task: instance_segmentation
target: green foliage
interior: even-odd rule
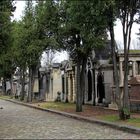
[[[38,38],[40,41],[41,45],[43,48],[43,50],[50,49],[57,49],[58,44],[56,38],[58,27],[58,23],[59,19],[57,6],[53,0],[47,0],[43,1],[39,1],[38,5],[36,5],[35,10],[36,25]]]
[[[11,27],[12,29],[11,19],[12,13],[15,9],[15,7],[13,5],[13,1],[11,0],[1,0],[0,3],[0,18],[1,16],[0,25],[0,77],[9,78],[10,78],[11,75],[13,71],[14,67],[14,65],[12,60],[12,56],[10,52],[11,50],[12,39],[11,36]]]
[[[125,115],[130,115],[130,108],[129,110],[126,106],[124,109],[123,107],[123,111]]]
[[[36,31],[36,24],[34,16],[34,9],[32,1],[26,1],[26,4],[24,16],[22,20],[23,27],[24,33],[23,32],[24,45],[26,56],[27,61],[26,62],[29,67],[33,65],[36,65],[38,63],[39,59],[40,56],[42,52],[40,52],[40,47],[39,49],[37,40]]]
[[[24,43],[23,30],[23,25],[21,21],[14,21],[13,24],[12,32],[13,34],[12,33],[13,41],[12,48],[12,52],[15,64],[17,65],[15,66],[22,67],[24,66],[25,68],[26,63],[26,59],[28,59],[24,56],[26,56],[26,51]]]
[[[61,17],[61,24],[60,29],[64,46],[70,53],[72,57],[80,57],[88,56],[92,49],[97,47],[103,46],[104,41],[105,41],[107,36],[106,31],[106,25],[102,17],[102,10],[101,10],[104,5],[103,4],[101,1],[97,1],[93,0],[95,1],[61,1],[60,13]],[[76,42],[77,36],[79,36],[80,43],[79,46],[75,46]]]
[[[23,16],[21,21],[14,21],[13,24],[13,49],[12,47],[13,52],[14,60],[16,64],[17,67],[18,65],[21,69],[22,68],[26,69],[27,65],[29,67],[33,65],[37,65],[42,52],[42,48],[40,47],[40,43],[38,37],[37,31],[37,27],[34,15],[34,9],[33,5],[31,1],[27,1],[26,3],[26,7],[24,12],[24,16]]]
[[[21,21],[13,23],[15,26],[13,32],[14,40],[13,47],[15,54],[15,60],[18,66],[27,68],[25,67],[30,67],[35,66],[39,63],[42,52],[47,49],[51,49],[56,48],[57,44],[55,37],[56,31],[56,24],[57,22],[56,17],[57,19],[56,12],[56,7],[54,7],[54,5],[53,1],[49,0],[46,1],[39,1],[37,5],[34,7],[32,1],[26,1],[26,5],[24,13],[24,15]]]
[[[102,9],[104,9],[104,1],[96,0],[88,1],[90,0],[84,1],[77,1],[61,0],[59,4],[60,4],[59,13],[60,19],[58,29],[59,40],[61,43],[64,49],[66,49],[69,53],[71,58],[76,62],[77,66],[77,80],[76,107],[76,111],[82,111],[82,93],[82,84],[84,80],[84,70],[86,66],[86,62],[87,58],[91,55],[93,48],[97,48],[102,47],[105,42],[107,38],[107,29],[106,31],[107,26],[106,21],[104,17]],[[81,75],[80,71],[83,72]],[[81,66],[82,63],[82,68]]]

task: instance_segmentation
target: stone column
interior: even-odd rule
[[[133,69],[132,67],[133,71],[133,77],[137,76],[136,75],[136,61],[133,61]]]
[[[76,102],[76,92],[75,87],[76,89],[75,83],[76,85],[75,80],[75,76],[73,72],[72,76],[73,84],[73,102]]]
[[[120,64],[119,68],[120,66],[120,85],[123,85],[123,65],[122,67],[123,61],[120,61],[119,66]]]
[[[67,76],[65,72],[64,75],[64,101],[66,100],[66,96],[67,88],[66,90],[67,86],[66,88],[67,84]]]
[[[98,104],[98,100],[97,89],[97,76],[98,72],[95,72],[95,94],[96,92],[95,97],[96,95],[95,99],[95,103]]]
[[[68,100],[70,103],[71,99],[71,87],[70,78],[70,74],[68,72]]]
[[[66,72],[65,77],[65,102],[68,102],[68,72]]]
[[[51,79],[51,97],[49,97],[53,100],[54,97],[53,92],[53,78],[52,75],[50,81]]]

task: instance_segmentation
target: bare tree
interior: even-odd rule
[[[44,52],[44,56],[42,56],[43,65],[48,68],[56,61],[55,59],[56,51],[49,49]]]
[[[124,57],[124,77],[123,86],[124,86],[122,94],[120,97],[121,108],[120,117],[122,119],[126,119],[130,118],[130,106],[129,99],[128,82],[128,60],[130,47],[131,39],[131,33],[133,24],[136,20],[135,21],[134,17],[138,11],[139,6],[140,2],[139,0],[121,0],[118,2],[119,16],[120,21],[121,19],[123,34],[123,41]]]

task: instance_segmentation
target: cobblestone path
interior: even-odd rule
[[[34,109],[9,102],[1,100],[0,101],[0,108],[3,107],[3,109],[0,109],[0,139],[6,138],[17,139],[47,139],[96,139],[100,138],[105,139],[105,138],[112,139],[118,139],[116,138],[122,139],[120,138],[127,139],[136,139],[140,138],[140,136],[134,134],[128,133],[110,128],[105,126],[102,126],[81,121],[50,113]]]

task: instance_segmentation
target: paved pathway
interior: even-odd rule
[[[116,139],[121,139],[119,138],[128,139],[136,139],[140,138],[140,136],[113,129],[105,126],[102,126],[81,121],[50,113],[39,110],[34,109],[20,105],[15,104],[7,101],[0,100],[0,108],[3,107],[3,109],[0,109],[0,139],[6,138],[21,139],[43,139],[41,138],[48,139],[96,139],[100,138],[105,139],[105,138]]]

